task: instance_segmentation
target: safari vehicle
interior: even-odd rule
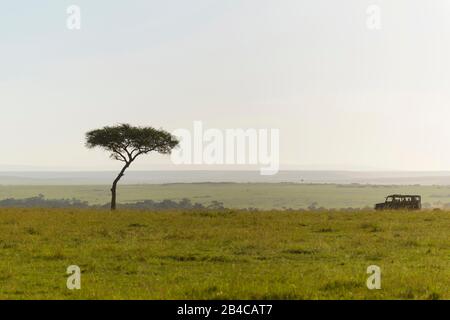
[[[389,195],[386,199],[384,203],[379,203],[375,205],[375,210],[421,210],[421,196],[417,195]]]

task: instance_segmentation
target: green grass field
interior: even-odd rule
[[[392,193],[415,194],[422,194],[424,203],[439,207],[450,203],[450,186],[393,186],[313,184],[274,184],[264,183],[260,184],[200,183],[196,184],[137,185],[120,185],[118,192],[118,202],[133,202],[151,199],[160,201],[165,199],[178,200],[188,198],[195,202],[207,204],[214,200],[223,202],[226,207],[233,208],[242,208],[253,207],[261,209],[306,208],[313,203],[317,202],[317,207],[334,208],[363,208],[367,206],[372,208],[375,203],[384,201],[384,197]],[[69,198],[76,198],[80,200],[87,201],[91,204],[103,204],[109,202],[110,198],[109,186],[0,186],[0,199],[11,198],[23,198],[36,196],[40,194],[52,199]]]
[[[143,212],[121,211],[114,213],[102,211],[24,209],[0,209],[0,298],[5,299],[84,299],[326,299],[450,299],[450,213],[442,211],[404,212],[286,212],[276,211],[251,213],[235,211],[213,212]],[[66,287],[66,267],[77,264],[82,269],[81,290],[70,291]],[[382,290],[368,290],[366,286],[366,270],[369,265],[378,265],[382,271]]]

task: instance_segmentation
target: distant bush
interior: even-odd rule
[[[7,198],[9,199],[0,200],[0,208],[28,208],[32,207],[41,208],[102,208],[109,209],[110,205],[109,203],[102,205],[91,205],[87,202],[76,199],[46,199],[41,193],[40,195],[33,197],[23,199]],[[160,210],[171,209],[195,209],[199,210],[203,209],[218,210],[223,210],[225,208],[222,202],[214,201],[207,205],[205,205],[198,203],[192,203],[190,199],[183,199],[178,202],[177,201],[165,199],[161,201],[146,200],[134,203],[119,204],[118,207],[124,209]]]
[[[203,209],[220,210],[225,209],[223,202],[213,201],[208,205],[204,205],[199,203],[192,203],[190,199],[185,198],[178,202],[171,200],[166,199],[159,202],[151,200],[146,200],[134,203],[119,204],[117,208],[128,209],[164,210],[167,209],[195,209],[199,210]],[[108,208],[109,204],[107,204],[102,207]]]
[[[160,201],[149,200],[145,200],[132,203],[120,203],[116,206],[121,209],[146,210],[151,210],[155,211],[162,210],[210,210],[217,211],[234,209],[225,207],[223,203],[215,200],[205,204],[193,202],[189,199],[185,198],[178,201],[169,199],[165,199]],[[87,202],[76,199],[47,199],[41,194],[37,196],[23,199],[8,198],[0,201],[0,208],[81,208],[104,209],[110,209],[110,204],[91,205]],[[313,202],[306,208],[302,208],[282,207],[283,211],[310,212],[339,211],[343,212],[364,211],[372,211],[373,207],[355,208],[350,207],[333,209],[320,206],[317,202]],[[433,206],[424,204],[424,208],[442,207],[446,209],[450,209],[450,203],[443,205],[441,202],[438,207],[435,203]],[[239,208],[240,211],[256,212],[264,210],[253,207]]]
[[[88,208],[89,206],[88,202],[77,200],[79,199],[45,199],[43,195],[41,194],[37,196],[29,198],[21,199],[7,198],[9,199],[0,200],[0,207],[6,208],[4,207],[15,208],[19,207],[26,208],[30,207],[49,208]]]

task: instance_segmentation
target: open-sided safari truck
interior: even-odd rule
[[[417,195],[389,195],[386,199],[384,203],[379,203],[375,205],[375,210],[421,210],[421,196]]]

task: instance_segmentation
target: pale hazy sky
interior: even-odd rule
[[[2,150],[0,169],[6,165],[61,169],[114,169],[119,165],[100,150],[87,150],[84,146],[84,133],[91,129],[121,122],[162,127],[170,131],[179,128],[192,128],[193,120],[200,120],[209,128],[279,128],[281,137],[280,162],[284,164],[323,168],[425,170],[450,170],[450,2],[443,0],[424,1],[414,0],[346,0],[342,1],[322,0],[175,0],[155,1],[51,0],[32,1],[16,0],[0,2],[0,130]],[[66,27],[66,8],[73,3],[81,7],[82,30],[69,32]],[[381,31],[368,30],[366,9],[372,3],[381,7]],[[151,169],[153,164],[170,163],[169,158],[150,156],[139,160],[134,169]]]

